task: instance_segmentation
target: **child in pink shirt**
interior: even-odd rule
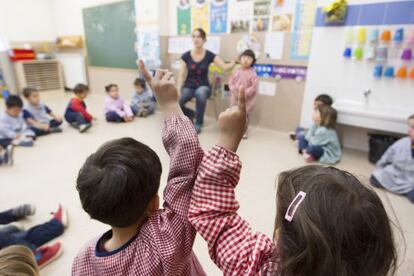
[[[255,71],[254,67],[253,67],[256,61],[255,55],[252,50],[248,49],[241,54],[240,59],[241,68],[234,72],[231,77],[229,81],[230,95],[230,103],[232,107],[238,104],[238,90],[240,86],[244,86],[246,93],[246,102],[247,118],[250,114],[253,111],[258,87],[258,78]],[[243,138],[247,140],[247,128]]]
[[[105,117],[108,122],[130,122],[133,120],[134,116],[130,106],[120,97],[118,87],[116,84],[110,84],[105,87],[105,89],[108,95],[105,98]]]

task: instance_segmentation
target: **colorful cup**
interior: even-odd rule
[[[405,48],[407,49],[404,49],[401,55],[401,59],[405,61],[409,61],[413,58],[412,51],[410,48]]]
[[[408,71],[406,66],[402,66],[397,70],[396,75],[396,77],[399,78],[403,79],[407,78],[408,72]]]
[[[384,30],[383,30],[381,34],[381,41],[384,43],[390,43],[391,41],[391,31],[388,29]]]
[[[343,53],[343,57],[346,58],[351,58],[352,56],[352,48],[349,47],[345,48],[345,49]]]
[[[348,28],[346,29],[345,38],[345,44],[348,46],[352,45],[354,42],[354,29],[352,28]]]
[[[384,72],[384,76],[388,78],[394,78],[395,74],[394,67],[390,66],[389,66],[387,67],[386,67]]]
[[[360,47],[356,47],[358,48],[355,48],[353,55],[353,57],[357,60],[361,60],[363,57],[363,49]]]
[[[368,37],[368,41],[369,43],[373,43],[373,44],[378,42],[379,36],[379,30],[377,29],[371,29],[369,32]]]
[[[377,47],[375,51],[375,57],[376,61],[381,62],[383,62],[387,60],[388,58],[388,48],[386,47]]]
[[[407,45],[408,44],[412,46],[414,45],[414,29],[413,29],[408,37],[407,41]]]
[[[409,78],[413,80],[414,80],[414,67],[412,67],[409,72],[408,75]]]
[[[367,33],[367,31],[365,27],[362,27],[358,29],[357,37],[357,41],[359,45],[362,45],[366,43]]]
[[[402,43],[404,39],[404,29],[400,28],[396,30],[395,30],[393,38],[393,41],[396,43]]]
[[[375,78],[381,78],[383,70],[383,66],[381,64],[377,64],[374,68],[374,74],[373,74]]]
[[[367,46],[365,49],[365,51],[364,55],[366,60],[373,60],[375,57],[375,47],[371,46]]]

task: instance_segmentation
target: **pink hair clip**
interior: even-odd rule
[[[295,214],[297,209],[301,203],[305,198],[306,197],[306,193],[302,191],[300,191],[295,197],[292,201],[287,210],[285,215],[285,219],[290,222],[292,222],[294,215]]]

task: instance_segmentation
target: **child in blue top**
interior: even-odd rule
[[[409,136],[401,139],[394,143],[383,155],[376,165],[376,168],[371,177],[371,184],[377,187],[386,189],[394,193],[404,195],[414,204],[414,114],[408,118],[409,130]]]
[[[335,130],[336,121],[337,117],[337,113],[335,109],[327,105],[319,105],[315,110],[313,117],[314,123],[304,136],[299,136],[298,139],[299,151],[307,162],[319,161],[319,162],[327,164],[335,164],[341,159],[341,148],[337,134]]]
[[[38,136],[54,133],[62,132],[62,129],[59,127],[62,123],[62,118],[54,114],[51,109],[40,101],[39,93],[36,88],[27,87],[23,89],[23,95],[27,101],[27,103],[23,110],[23,116],[27,123],[35,133],[37,137]]]
[[[132,95],[131,106],[131,108],[134,114],[139,117],[145,117],[154,113],[155,107],[155,102],[153,99],[153,97],[150,92],[146,85],[145,80],[141,78],[137,78],[134,82],[134,86],[135,90]]]

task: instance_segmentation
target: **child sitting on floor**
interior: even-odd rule
[[[65,118],[69,124],[75,127],[82,133],[88,130],[92,125],[93,116],[86,110],[86,105],[84,101],[88,94],[89,90],[88,86],[82,84],[78,84],[73,88],[74,96],[70,101],[65,112]]]
[[[154,113],[155,107],[155,103],[151,94],[148,88],[147,87],[145,80],[141,78],[137,78],[134,82],[134,86],[135,90],[132,95],[131,106],[132,109],[135,115],[139,117],[145,117]]]
[[[332,106],[333,102],[333,101],[332,97],[326,94],[320,94],[314,99],[313,110],[315,110],[318,106],[323,105],[325,105]],[[306,135],[305,134],[306,130],[304,127],[300,127],[300,126],[296,128],[294,132],[290,132],[289,135],[292,140],[298,140],[300,136]]]
[[[167,152],[170,156],[170,171],[167,185],[164,191],[164,208],[160,210],[158,193],[162,168],[159,158],[155,152],[147,146],[131,138],[124,138],[110,141],[102,146],[86,160],[79,173],[77,181],[77,188],[83,208],[92,218],[109,225],[112,229],[86,244],[75,258],[72,268],[72,276],[98,275],[206,275],[192,250],[196,232],[187,219],[190,200],[197,170],[203,155],[203,151],[192,123],[188,118],[184,116],[178,103],[178,93],[172,73],[160,69],[153,80],[141,60],[140,69],[153,90],[165,119],[162,137]]]
[[[237,214],[239,205],[236,199],[235,190],[240,178],[241,162],[236,152],[244,132],[246,123],[246,113],[243,90],[239,97],[239,107],[234,107],[223,112],[219,118],[220,134],[217,145],[204,155],[203,160],[199,168],[190,205],[189,220],[207,242],[210,256],[216,265],[223,271],[223,275],[316,275],[320,276],[341,275],[345,276],[362,275],[393,275],[396,269],[396,251],[389,219],[382,203],[376,193],[362,184],[358,179],[348,172],[331,167],[307,166],[281,173],[278,179],[276,215],[273,239],[262,233],[252,231],[251,225]]]
[[[258,79],[254,66],[256,59],[254,52],[249,49],[243,52],[240,57],[240,63],[242,67],[233,73],[229,80],[230,96],[230,105],[234,106],[238,104],[238,91],[240,86],[244,86],[246,93],[247,122],[248,123],[250,115],[254,108],[257,90],[258,88]],[[247,129],[246,127],[246,132],[243,138],[246,139],[248,138]]]
[[[337,134],[335,129],[336,125],[337,113],[335,109],[327,105],[318,105],[314,112],[313,118],[314,122],[310,129],[307,130],[305,136],[301,135],[298,140],[299,153],[303,155],[305,161],[310,162],[316,161],[327,164],[334,164],[340,161],[341,155],[341,148]]]
[[[63,130],[59,127],[62,123],[62,118],[54,114],[50,108],[46,105],[40,102],[40,96],[38,90],[34,88],[28,87],[23,89],[23,96],[26,98],[27,102],[23,110],[23,116],[27,123],[35,133],[37,137],[38,136],[44,135],[52,133],[59,133]]]
[[[15,95],[12,95],[7,98],[6,103],[6,112],[0,115],[0,145],[5,148],[12,144],[17,146],[21,146],[28,147],[33,146],[34,142],[35,134],[28,126],[25,121],[22,114],[23,103],[20,97]]]
[[[134,115],[129,105],[120,97],[118,87],[116,84],[108,84],[105,88],[107,95],[105,98],[105,114],[107,122],[129,122],[133,121]]]
[[[376,168],[371,177],[371,184],[379,188],[384,188],[394,193],[404,195],[414,204],[414,114],[408,118],[409,130],[408,132],[409,136],[401,139],[394,143],[383,155],[376,165]]]

